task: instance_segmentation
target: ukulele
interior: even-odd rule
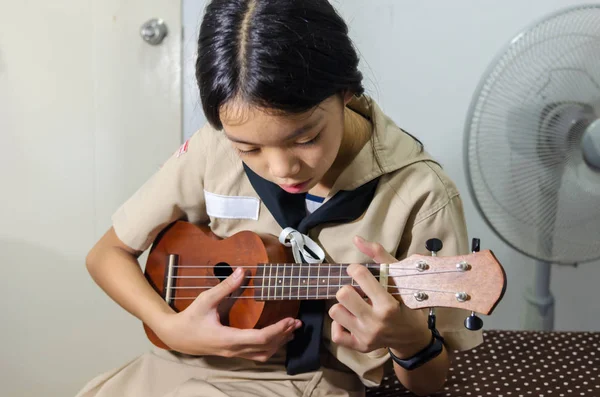
[[[317,299],[334,299],[338,290],[345,285],[352,285],[360,291],[360,287],[345,271],[347,264],[328,263],[316,264],[295,264],[290,250],[279,242],[275,236],[258,234],[248,231],[243,231],[224,239],[215,236],[207,226],[199,226],[183,221],[176,221],[161,231],[155,240],[147,258],[144,274],[153,289],[176,311],[183,311],[201,293],[213,287],[229,276],[239,265],[246,270],[244,284],[228,299],[224,299],[218,310],[223,324],[242,329],[265,327],[287,317],[296,317],[302,300]],[[371,272],[389,292],[411,309],[442,307],[459,308],[472,311],[465,321],[467,329],[479,329],[484,324],[474,313],[490,315],[503,296],[506,286],[506,276],[503,268],[490,250],[479,251],[477,247],[472,254],[443,257],[414,254],[400,261],[387,264],[365,264]],[[144,329],[149,340],[157,347],[170,350],[145,323]]]

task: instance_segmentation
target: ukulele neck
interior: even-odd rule
[[[346,285],[352,285],[359,288],[357,283],[346,273],[347,264],[319,264],[271,263],[259,265],[253,281],[254,287],[254,297],[258,300],[319,300],[334,299],[339,289]],[[368,267],[377,278],[379,265],[372,265]]]

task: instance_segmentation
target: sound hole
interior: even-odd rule
[[[215,275],[220,281],[220,282],[227,278],[228,277],[233,273],[233,270],[229,264],[224,262],[219,262],[214,266],[214,270],[213,270]]]

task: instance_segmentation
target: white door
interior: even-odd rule
[[[92,245],[110,225],[110,214],[176,150],[181,141],[181,7],[178,1],[165,0],[93,1],[64,0],[54,1],[31,0],[27,1],[2,1],[0,7],[0,200],[0,314],[0,394],[4,396],[72,396],[92,377],[133,357],[148,348],[141,324],[110,300],[92,281],[85,268],[85,256]],[[152,18],[163,18],[169,33],[160,45],[150,45],[141,38],[140,26]]]

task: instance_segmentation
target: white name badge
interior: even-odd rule
[[[207,213],[208,215],[216,218],[239,219],[249,219],[258,220],[260,207],[260,200],[254,197],[236,196],[227,196],[215,194],[204,190]]]

